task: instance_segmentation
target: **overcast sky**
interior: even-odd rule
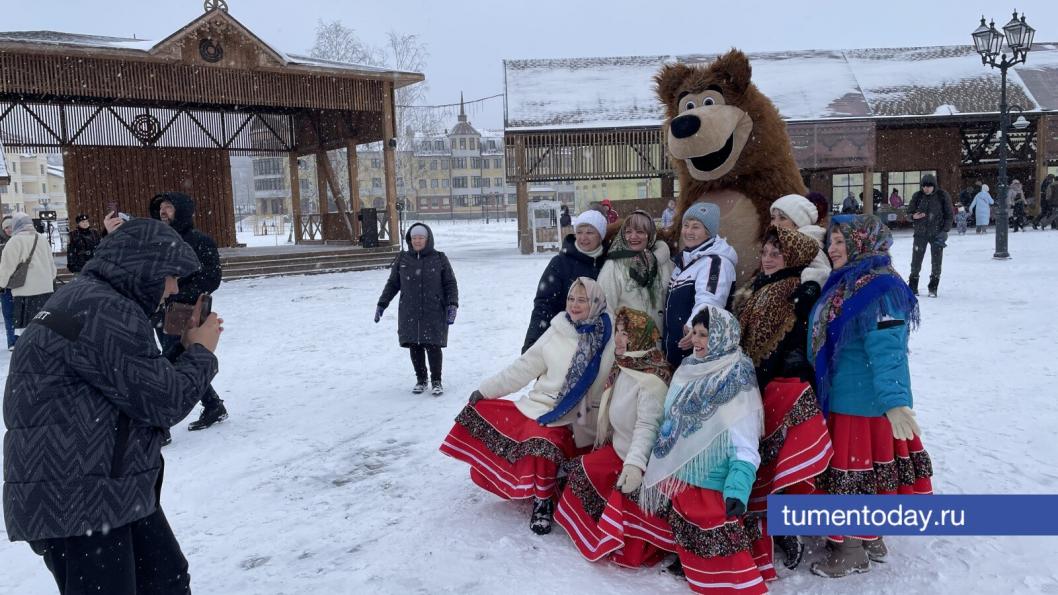
[[[877,2],[772,1],[742,0],[735,2],[710,1],[657,3],[653,9],[648,2],[616,0],[533,0],[456,0],[438,1],[398,0],[362,2],[327,0],[227,0],[232,15],[281,51],[306,53],[313,43],[317,20],[340,20],[370,44],[382,45],[386,30],[422,35],[431,56],[426,73],[430,104],[456,102],[462,90],[468,100],[503,92],[502,59],[712,53],[735,47],[748,51],[884,47],[967,44],[982,14],[996,21],[999,28],[1009,20],[1012,9],[1025,10],[1029,24],[1037,29],[1036,41],[1058,41],[1058,0],[1019,1],[1015,4],[977,0],[896,0]],[[203,12],[201,0],[166,0],[154,3],[137,0],[42,0],[35,2],[0,0],[0,30],[51,30],[160,40]],[[502,100],[494,100],[470,112],[471,121],[479,127],[503,128]]]

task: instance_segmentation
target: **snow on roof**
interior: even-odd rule
[[[849,50],[816,50],[750,53],[754,84],[773,101],[786,120],[820,120],[836,118],[920,116],[998,112],[1000,73],[984,65],[971,46],[938,46],[932,47]],[[655,97],[653,77],[665,63],[708,64],[716,55],[688,55],[505,61],[507,113],[506,130],[593,128],[658,126],[664,119],[663,108]],[[1034,44],[1027,63],[1009,71],[1008,100],[1027,111],[1058,108],[1058,44]]]

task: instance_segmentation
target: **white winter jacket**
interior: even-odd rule
[[[736,279],[737,254],[724,238],[716,237],[708,240],[695,250],[679,252],[677,263],[671,274],[669,292],[680,291],[693,285],[694,291],[693,307],[684,325],[689,328],[694,317],[709,304],[725,310]]]
[[[14,234],[3,247],[0,257],[0,287],[5,287],[20,262],[28,258],[34,245],[34,239],[37,238],[37,243],[32,255],[24,286],[11,289],[13,297],[25,297],[53,293],[57,269],[46,237],[29,228]]]
[[[599,409],[597,445],[604,444],[608,436],[617,453],[624,462],[645,470],[663,417],[663,408],[668,386],[656,375],[622,368],[611,390],[605,392]],[[646,352],[628,353],[633,357],[642,355]]]
[[[800,278],[802,283],[810,281],[814,281],[822,287],[826,282],[832,271],[831,263],[823,248],[826,232],[824,229],[816,225],[809,225],[798,229],[798,231],[815,239],[820,248],[810,265],[803,270]]]
[[[629,270],[629,259],[607,260],[604,264],[597,279],[606,297],[608,308],[615,313],[622,307],[627,307],[647,314],[652,317],[658,329],[663,328],[664,320],[663,314],[668,290],[668,285],[674,265],[671,259],[670,251],[666,243],[659,240],[655,245],[653,252],[658,262],[658,276],[655,288],[655,294],[652,306],[649,291],[631,278]]]
[[[481,382],[478,391],[488,399],[504,397],[516,392],[536,379],[529,392],[514,402],[523,415],[534,420],[554,409],[557,404],[568,370],[577,350],[578,336],[574,327],[566,317],[565,312],[561,312],[551,320],[551,325],[532,347],[504,369]],[[594,441],[597,411],[606,379],[614,361],[614,344],[612,337],[604,348],[597,377],[579,406],[551,426],[575,425],[574,432],[579,447],[588,446]],[[607,314],[613,319],[613,315],[608,309]]]

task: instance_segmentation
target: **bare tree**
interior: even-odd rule
[[[317,24],[315,45],[310,49],[310,56],[321,59],[372,66],[382,66],[384,62],[382,52],[377,48],[371,46],[360,40],[353,29],[346,27],[338,20],[327,23],[320,19]]]

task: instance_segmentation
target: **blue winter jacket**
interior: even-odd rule
[[[851,341],[841,350],[832,376],[830,394],[830,412],[869,417],[880,417],[889,409],[899,406],[913,407],[907,351],[908,339],[908,327],[904,320],[885,320],[879,322],[878,328],[867,333],[864,338]]]

